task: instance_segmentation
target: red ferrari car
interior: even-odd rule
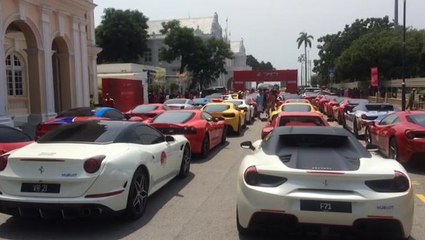
[[[148,118],[152,118],[168,109],[166,109],[163,104],[155,103],[151,103],[153,104],[142,104],[137,106],[125,113],[127,115],[130,117],[134,117],[136,116],[142,118],[142,120],[144,120]]]
[[[164,134],[169,135],[180,134],[185,136],[189,141],[191,145],[192,153],[200,154],[202,157],[206,157],[210,149],[211,149],[220,144],[224,144],[226,141],[226,124],[224,120],[217,119],[207,112],[196,109],[191,110],[172,110],[166,111],[156,117],[150,122],[151,126],[159,130]]]
[[[366,129],[366,142],[377,145],[382,153],[388,157],[397,160],[402,163],[405,163],[412,159],[421,158],[421,161],[425,156],[425,111],[409,111],[403,112],[395,112],[386,116],[378,123],[372,122]]]
[[[333,113],[333,118],[339,122],[337,123],[344,126],[345,122],[344,116],[344,112],[348,110],[350,111],[356,106],[360,103],[367,103],[369,102],[368,99],[361,99],[347,98],[341,102],[336,109],[335,107]]]
[[[330,120],[334,120],[333,114],[333,110],[334,106],[338,107],[340,103],[344,101],[348,97],[334,97],[329,100],[331,101],[326,102],[324,105],[324,113],[328,118]]]
[[[281,112],[274,120],[263,128],[261,134],[262,139],[266,137],[274,128],[282,126],[329,126],[328,122],[323,118],[323,115],[317,112]]]
[[[0,124],[0,155],[10,151],[24,146],[29,144],[33,142],[33,140],[30,136],[23,132],[15,128],[8,126]]]

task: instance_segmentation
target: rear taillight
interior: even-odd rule
[[[255,166],[249,166],[245,171],[244,175],[244,179],[247,184],[252,186],[271,187],[275,187],[280,185],[287,181],[287,178],[263,174],[258,173],[258,172]]]
[[[10,155],[4,155],[0,156],[0,171],[2,171],[6,168],[8,160],[8,156]]]
[[[183,132],[184,130],[184,134],[193,135],[197,133],[196,128],[194,127],[184,127]]]
[[[87,159],[84,163],[84,169],[86,172],[91,174],[97,172],[100,168],[102,162],[105,157],[104,155],[99,155],[101,156],[97,156]]]
[[[404,173],[397,171],[395,171],[394,177],[393,179],[377,180],[373,180],[365,181],[365,183],[368,187],[377,192],[404,192],[409,190],[410,188],[410,182],[408,178]]]

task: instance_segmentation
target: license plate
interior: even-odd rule
[[[305,211],[309,211],[328,212],[352,213],[352,206],[351,202],[328,201],[317,200],[301,200],[300,203],[300,210]]]
[[[40,193],[59,193],[60,191],[60,184],[56,184],[38,183],[22,183],[21,190],[21,192]]]

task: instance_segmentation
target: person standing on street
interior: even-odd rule
[[[104,106],[109,107],[114,107],[115,103],[114,104],[114,100],[111,96],[110,98],[110,94],[108,93],[106,93],[105,96],[103,103]]]

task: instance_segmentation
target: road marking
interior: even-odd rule
[[[418,198],[423,202],[425,203],[425,195],[420,194],[416,194],[417,198]]]
[[[412,185],[415,186],[421,185],[420,184],[420,183],[416,181],[412,181]]]

